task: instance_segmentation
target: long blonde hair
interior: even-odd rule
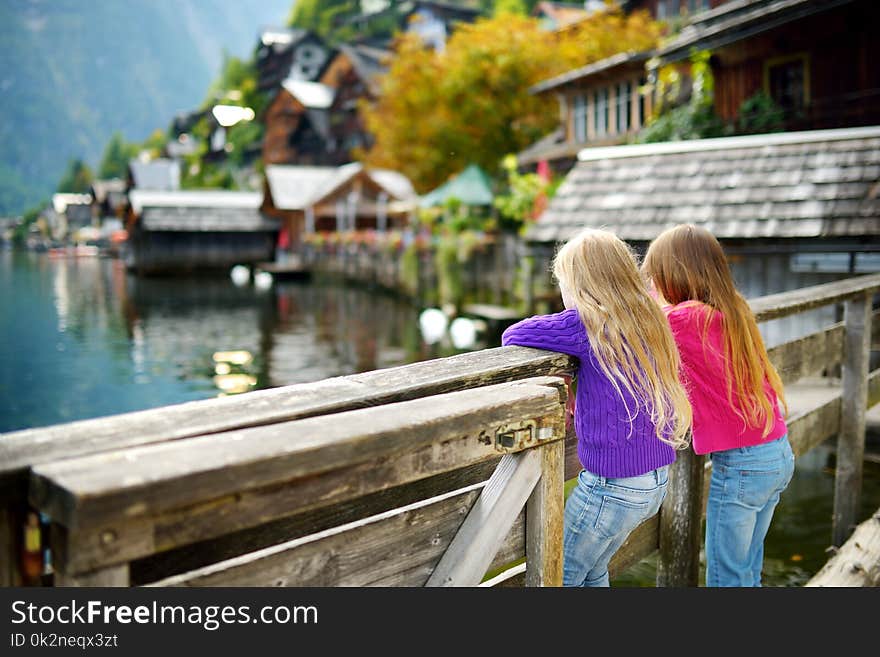
[[[651,298],[639,273],[634,254],[626,244],[609,231],[586,229],[571,239],[558,251],[553,264],[553,273],[577,310],[583,323],[598,364],[622,397],[622,389],[626,389],[650,415],[660,440],[680,449],[687,447],[692,417],[691,407],[679,377],[680,358],[666,318],[656,302]],[[637,407],[631,417],[640,411]]]
[[[671,304],[693,301],[701,302],[721,313],[727,357],[725,361],[728,401],[742,419],[750,426],[763,426],[763,435],[767,436],[773,428],[776,414],[765,392],[764,381],[768,381],[787,411],[782,381],[770,361],[753,312],[745,299],[736,288],[726,257],[718,240],[706,229],[690,224],[684,224],[664,231],[650,244],[642,268],[643,273],[652,280],[658,292]],[[704,336],[712,317],[712,313],[707,312],[704,325]],[[742,404],[733,404],[734,392]]]

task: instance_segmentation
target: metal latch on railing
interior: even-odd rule
[[[552,426],[538,427],[534,419],[501,425],[495,432],[495,447],[497,451],[508,453],[519,451],[552,439],[554,435],[554,430]]]

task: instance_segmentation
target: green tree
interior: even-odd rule
[[[493,10],[493,15],[498,16],[506,13],[524,15],[528,13],[529,9],[525,0],[495,0]]]
[[[75,159],[70,161],[57,187],[57,192],[62,193],[87,193],[93,181],[93,175],[91,169],[81,160]]]
[[[98,177],[101,179],[116,178],[126,178],[128,167],[128,162],[138,154],[140,147],[136,144],[126,142],[121,133],[117,131],[113,133],[110,140],[106,145],[98,170]]]
[[[359,2],[355,0],[298,0],[293,7],[288,23],[290,26],[313,31],[325,38],[330,38],[335,31],[341,19],[360,14]]]
[[[690,76],[693,84],[690,95],[684,104],[675,105],[681,94],[681,74],[676,67],[667,67],[661,70],[659,76],[659,84],[660,110],[641,133],[639,140],[646,143],[695,139],[722,136],[730,132],[714,111],[714,79],[711,68],[709,51],[694,51],[690,58]]]

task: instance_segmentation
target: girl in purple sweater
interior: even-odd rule
[[[579,358],[575,410],[575,427],[582,470],[564,508],[564,586],[609,586],[608,562],[630,533],[643,521],[657,512],[665,496],[668,479],[668,465],[675,460],[675,449],[686,448],[692,410],[679,379],[679,356],[666,318],[646,288],[630,248],[610,232],[588,229],[571,239],[557,253],[553,267],[566,310],[556,314],[531,317],[509,327],[502,336],[502,344],[532,347],[565,353]]]

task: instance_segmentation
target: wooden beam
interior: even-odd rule
[[[845,303],[845,356],[843,364],[840,428],[837,445],[834,505],[832,521],[833,545],[842,545],[855,526],[860,502],[865,438],[871,327],[871,295],[865,294],[849,300]]]
[[[855,295],[873,293],[880,289],[880,274],[861,275],[834,282],[800,289],[788,292],[764,296],[750,301],[750,305],[756,317],[759,322],[786,316],[845,300]]]
[[[675,462],[669,466],[669,484],[666,497],[660,510],[660,558],[658,564],[657,585],[661,587],[696,587],[699,581],[699,559],[702,531],[702,508],[703,479],[705,472],[704,457],[696,455],[691,449],[678,451]]]
[[[178,586],[423,586],[484,487],[482,483],[360,520],[207,566],[149,584],[157,587]],[[521,556],[524,552],[524,522],[521,514],[504,539],[501,552]]]
[[[151,514],[118,513],[107,517],[105,524],[83,525],[67,529],[66,549],[59,550],[56,558],[63,561],[67,572],[80,572],[149,556],[155,553],[201,542],[279,519],[346,502],[383,490],[497,458],[491,427],[483,422],[492,415],[491,405],[483,407],[473,424],[460,418],[458,422],[449,419],[431,424],[429,428],[414,428],[404,441],[411,451],[401,451],[392,458],[380,455],[348,466],[343,465],[318,476],[306,476],[250,490],[231,479],[229,490],[220,496]],[[543,388],[552,392],[551,413],[539,419],[538,424],[562,437],[563,433],[562,407],[556,388]],[[505,421],[522,417],[511,407]],[[385,438],[394,442],[393,433],[386,433]],[[262,466],[256,465],[259,471],[265,474]],[[446,410],[455,415],[447,405]]]
[[[427,581],[426,586],[476,586],[484,576],[502,540],[506,536],[530,495],[541,475],[542,456],[539,450],[532,449],[518,454],[505,455],[474,506]]]
[[[804,585],[808,587],[880,587],[880,508],[870,518],[858,525],[855,531],[829,561]]]
[[[205,566],[360,520],[423,500],[484,482],[489,478],[500,460],[500,456],[471,466],[362,496],[337,504],[285,517],[253,527],[230,532],[215,538],[156,553],[131,563],[131,584],[137,586],[201,568]],[[522,553],[525,539],[523,535],[520,547]]]
[[[527,561],[526,586],[540,586],[553,587],[562,586],[563,568],[563,537],[564,481],[563,477],[565,445],[563,441],[556,441],[538,449],[541,454],[541,476],[528,500],[526,511],[526,557]]]
[[[777,370],[784,384],[793,383],[804,377],[816,374],[824,369],[840,362],[842,357],[844,330],[842,321],[822,331],[816,332],[801,338],[779,345],[768,350],[768,355],[771,362]]]
[[[468,449],[482,452],[484,458],[495,453],[494,428],[531,417],[559,440],[563,435],[560,379],[541,379],[538,383],[516,382],[410,401],[335,414],[332,423],[320,417],[82,457],[36,466],[31,473],[31,502],[67,528],[101,525],[111,519],[128,519],[295,480],[427,448],[432,450],[455,436],[469,436]],[[458,464],[452,450],[444,456],[450,460],[449,470],[474,462],[463,458]]]

